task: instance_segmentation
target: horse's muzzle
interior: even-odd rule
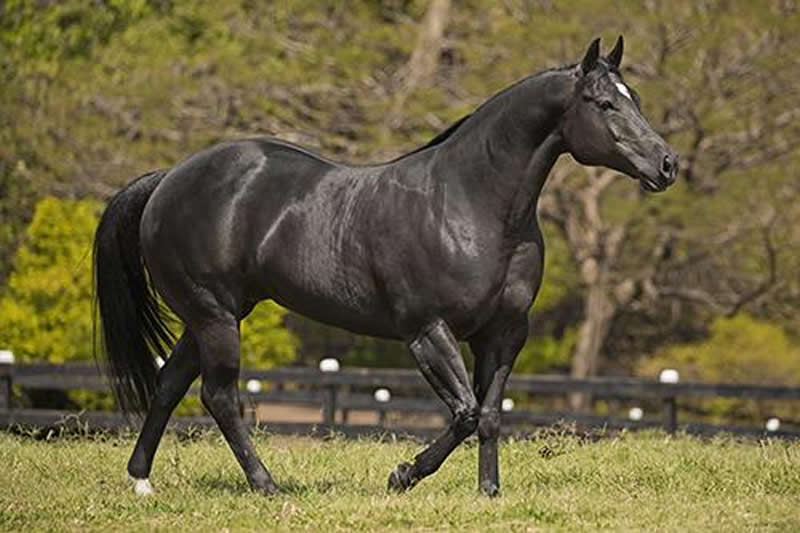
[[[671,151],[663,156],[659,170],[661,179],[666,186],[673,184],[677,177],[679,165],[679,155]]]

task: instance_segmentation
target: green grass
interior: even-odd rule
[[[414,441],[332,440],[257,435],[256,446],[285,492],[278,497],[266,498],[250,492],[230,451],[217,433],[205,433],[196,439],[180,441],[171,434],[164,439],[151,476],[157,495],[147,498],[134,496],[124,470],[133,441],[130,437],[61,438],[46,442],[0,433],[0,530],[32,531],[53,530],[215,531],[266,530],[357,531],[595,531],[800,531],[800,444],[776,441],[742,441],[729,438],[702,440],[684,436],[672,438],[660,433],[629,434],[587,442],[568,434],[551,431],[534,440],[506,441],[501,448],[502,496],[494,501],[476,494],[477,447],[473,441],[456,450],[439,472],[405,495],[388,495],[384,489],[388,473],[399,461],[412,457],[421,447]]]

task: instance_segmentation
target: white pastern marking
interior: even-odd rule
[[[619,92],[627,98],[632,100],[632,97],[628,89],[624,84],[619,82],[615,82],[615,85]]]
[[[152,495],[154,492],[153,488],[149,481],[149,479],[145,478],[144,479],[130,478],[134,485],[134,490],[135,494],[139,495],[144,496]]]

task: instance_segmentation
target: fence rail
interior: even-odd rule
[[[250,407],[248,422],[259,423],[253,407],[264,404],[313,408],[323,414],[317,422],[271,421],[265,423],[270,431],[285,433],[328,433],[331,429],[349,435],[358,435],[391,432],[427,436],[439,431],[440,427],[423,427],[391,423],[387,413],[438,417],[442,424],[449,416],[443,403],[431,393],[429,386],[416,371],[403,369],[346,368],[336,372],[325,372],[311,368],[288,367],[265,370],[244,369],[241,373],[242,383],[258,383],[257,387],[242,387],[243,405]],[[508,395],[563,396],[572,392],[586,393],[596,398],[611,398],[623,401],[643,401],[662,406],[660,412],[639,420],[562,411],[544,413],[512,408],[502,413],[504,432],[509,433],[564,421],[585,428],[605,427],[609,429],[662,427],[671,432],[679,430],[700,434],[726,433],[761,435],[767,433],[764,427],[679,423],[679,400],[684,398],[715,397],[780,400],[800,403],[800,387],[695,383],[667,383],[630,377],[599,377],[583,379],[543,375],[517,375],[510,378],[507,388]],[[12,391],[16,388],[31,391],[38,389],[108,391],[108,384],[96,366],[81,364],[0,364],[0,426],[61,426],[78,425],[114,429],[136,424],[118,412],[76,412],[23,408],[12,405]],[[214,425],[208,416],[172,418],[173,428]],[[785,424],[780,430],[769,431],[770,436],[800,438],[800,427]],[[371,412],[377,415],[375,423],[355,423],[348,416],[355,411]],[[379,387],[391,390],[391,398],[382,398],[371,393]]]

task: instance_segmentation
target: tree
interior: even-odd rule
[[[35,194],[27,178],[27,170],[22,162],[18,161],[14,164],[10,161],[3,161],[0,156],[0,218],[3,222],[0,226],[0,288],[4,285],[7,276],[11,270],[15,251],[24,233],[25,228],[29,223],[35,201]]]
[[[101,203],[91,200],[64,200],[46,196],[37,203],[32,220],[14,260],[14,270],[9,278],[7,288],[0,302],[0,344],[13,350],[20,361],[41,361],[60,362],[90,359],[92,355],[92,318],[91,245]]]

